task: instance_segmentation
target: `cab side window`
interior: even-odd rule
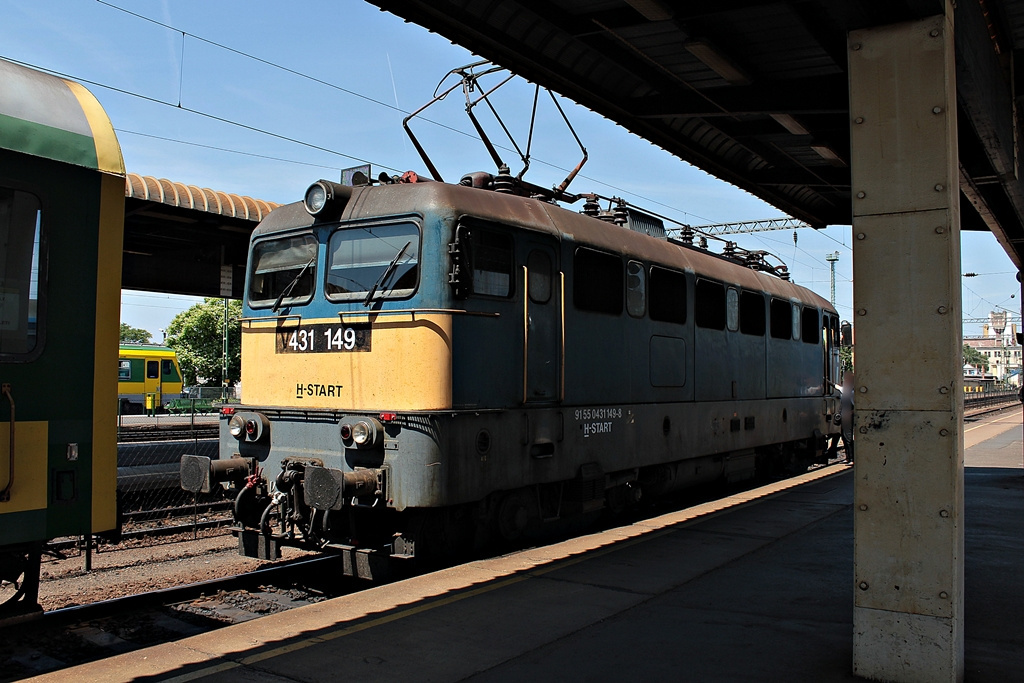
[[[574,261],[573,300],[575,307],[580,310],[612,315],[620,315],[623,309],[624,289],[624,269],[620,257],[586,248],[580,248],[576,250]]]
[[[819,344],[821,341],[821,327],[819,321],[818,309],[811,307],[804,307],[802,311],[801,320],[801,338],[803,342],[811,344]]]
[[[529,299],[535,303],[542,304],[549,302],[551,295],[551,286],[552,266],[550,257],[546,252],[539,250],[532,250],[529,254],[527,260],[528,284]]]
[[[680,272],[652,266],[651,271],[651,292],[650,315],[652,320],[683,324],[687,322],[687,293],[686,276]]]
[[[723,284],[707,280],[699,279],[696,284],[695,295],[695,322],[698,327],[719,330],[724,330],[726,326],[726,289]]]
[[[770,337],[778,339],[792,339],[792,310],[789,302],[781,299],[772,298],[770,305]]]
[[[470,248],[472,293],[477,295],[507,297],[512,293],[513,245],[510,235],[475,227],[470,231]]]
[[[41,284],[46,282],[40,278],[40,269],[45,267],[45,259],[41,259],[41,225],[42,215],[39,198],[27,192],[0,187],[0,248],[0,357],[23,357],[33,352],[42,336],[43,321],[38,317],[43,308],[39,305]]]
[[[764,295],[749,291],[742,291],[740,295],[740,332],[747,335],[764,336],[766,327],[765,306]]]

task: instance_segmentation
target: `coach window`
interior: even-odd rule
[[[548,254],[539,250],[532,250],[528,256],[527,262],[528,276],[528,289],[530,300],[539,304],[543,304],[549,301],[551,293],[551,260]]]
[[[169,359],[163,359],[161,363],[162,378],[166,381],[178,381],[180,378],[175,368],[174,362]]]
[[[502,297],[510,297],[512,290],[513,245],[511,237],[507,234],[481,228],[473,227],[470,233],[470,249],[472,293],[478,295]]]
[[[312,298],[316,269],[317,241],[311,234],[259,241],[254,245],[250,261],[251,265],[250,285],[248,294],[250,305],[256,309],[283,305],[287,306],[306,303]]]
[[[653,266],[651,270],[650,317],[654,320],[681,324],[685,324],[687,317],[686,294],[686,278],[683,273]]]
[[[701,279],[697,280],[695,292],[695,322],[698,327],[720,330],[726,329],[726,295],[724,285],[716,282]]]
[[[770,305],[770,337],[778,339],[792,339],[792,311],[789,302],[772,297]]]
[[[42,322],[39,318],[40,252],[41,213],[39,198],[26,192],[0,187],[0,244],[4,245],[0,253],[0,356],[24,356],[35,350],[42,331]]]
[[[418,283],[419,246],[420,242],[418,225],[409,222],[342,228],[332,234],[328,243],[327,281],[325,290],[328,300],[360,300],[369,303],[372,298],[399,298],[411,296]]]
[[[764,336],[766,326],[764,296],[758,293],[743,290],[740,295],[740,332],[747,335]]]
[[[811,344],[819,344],[821,341],[821,330],[819,320],[819,314],[817,309],[812,307],[803,307],[801,319],[801,338],[803,342]]]
[[[577,248],[574,259],[573,292],[574,306],[580,310],[619,316],[623,308],[624,275],[621,259],[617,256],[585,248]]]
[[[644,315],[646,307],[646,294],[645,269],[642,263],[632,260],[627,263],[626,272],[626,307],[630,316],[639,318]]]
[[[147,379],[160,379],[160,370],[159,361],[155,360],[148,360],[146,366],[146,373]]]

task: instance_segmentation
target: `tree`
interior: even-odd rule
[[[849,346],[840,346],[840,355],[841,371],[844,375],[847,372],[853,371],[853,349]]]
[[[132,327],[122,322],[120,325],[120,342],[131,344],[147,344],[151,342],[152,334],[143,329]]]
[[[200,382],[219,386],[222,374],[223,335],[225,311],[224,299],[206,298],[203,303],[197,304],[176,316],[167,329],[167,345],[175,349],[182,371],[184,384],[191,386]],[[227,317],[228,347],[228,381],[240,380],[241,301],[229,301]]]
[[[965,364],[970,364],[985,371],[989,370],[989,361],[986,356],[976,349],[964,343],[963,350],[963,359]]]

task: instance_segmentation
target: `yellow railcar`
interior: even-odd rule
[[[175,351],[168,347],[152,345],[123,345],[119,346],[118,375],[118,387],[119,409],[122,414],[139,414],[148,409],[159,409],[167,400],[179,397],[182,391],[182,375]]]

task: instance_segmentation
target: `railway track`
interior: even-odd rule
[[[208,631],[367,588],[369,584],[355,580],[339,581],[341,557],[320,557],[279,562],[261,569],[208,581],[141,593],[91,604],[57,609],[30,619],[0,625],[0,682],[13,681]]]
[[[194,425],[184,424],[154,425],[133,425],[120,427],[118,433],[118,443],[130,443],[198,439],[216,439],[219,435],[219,425],[215,423],[203,423]]]

